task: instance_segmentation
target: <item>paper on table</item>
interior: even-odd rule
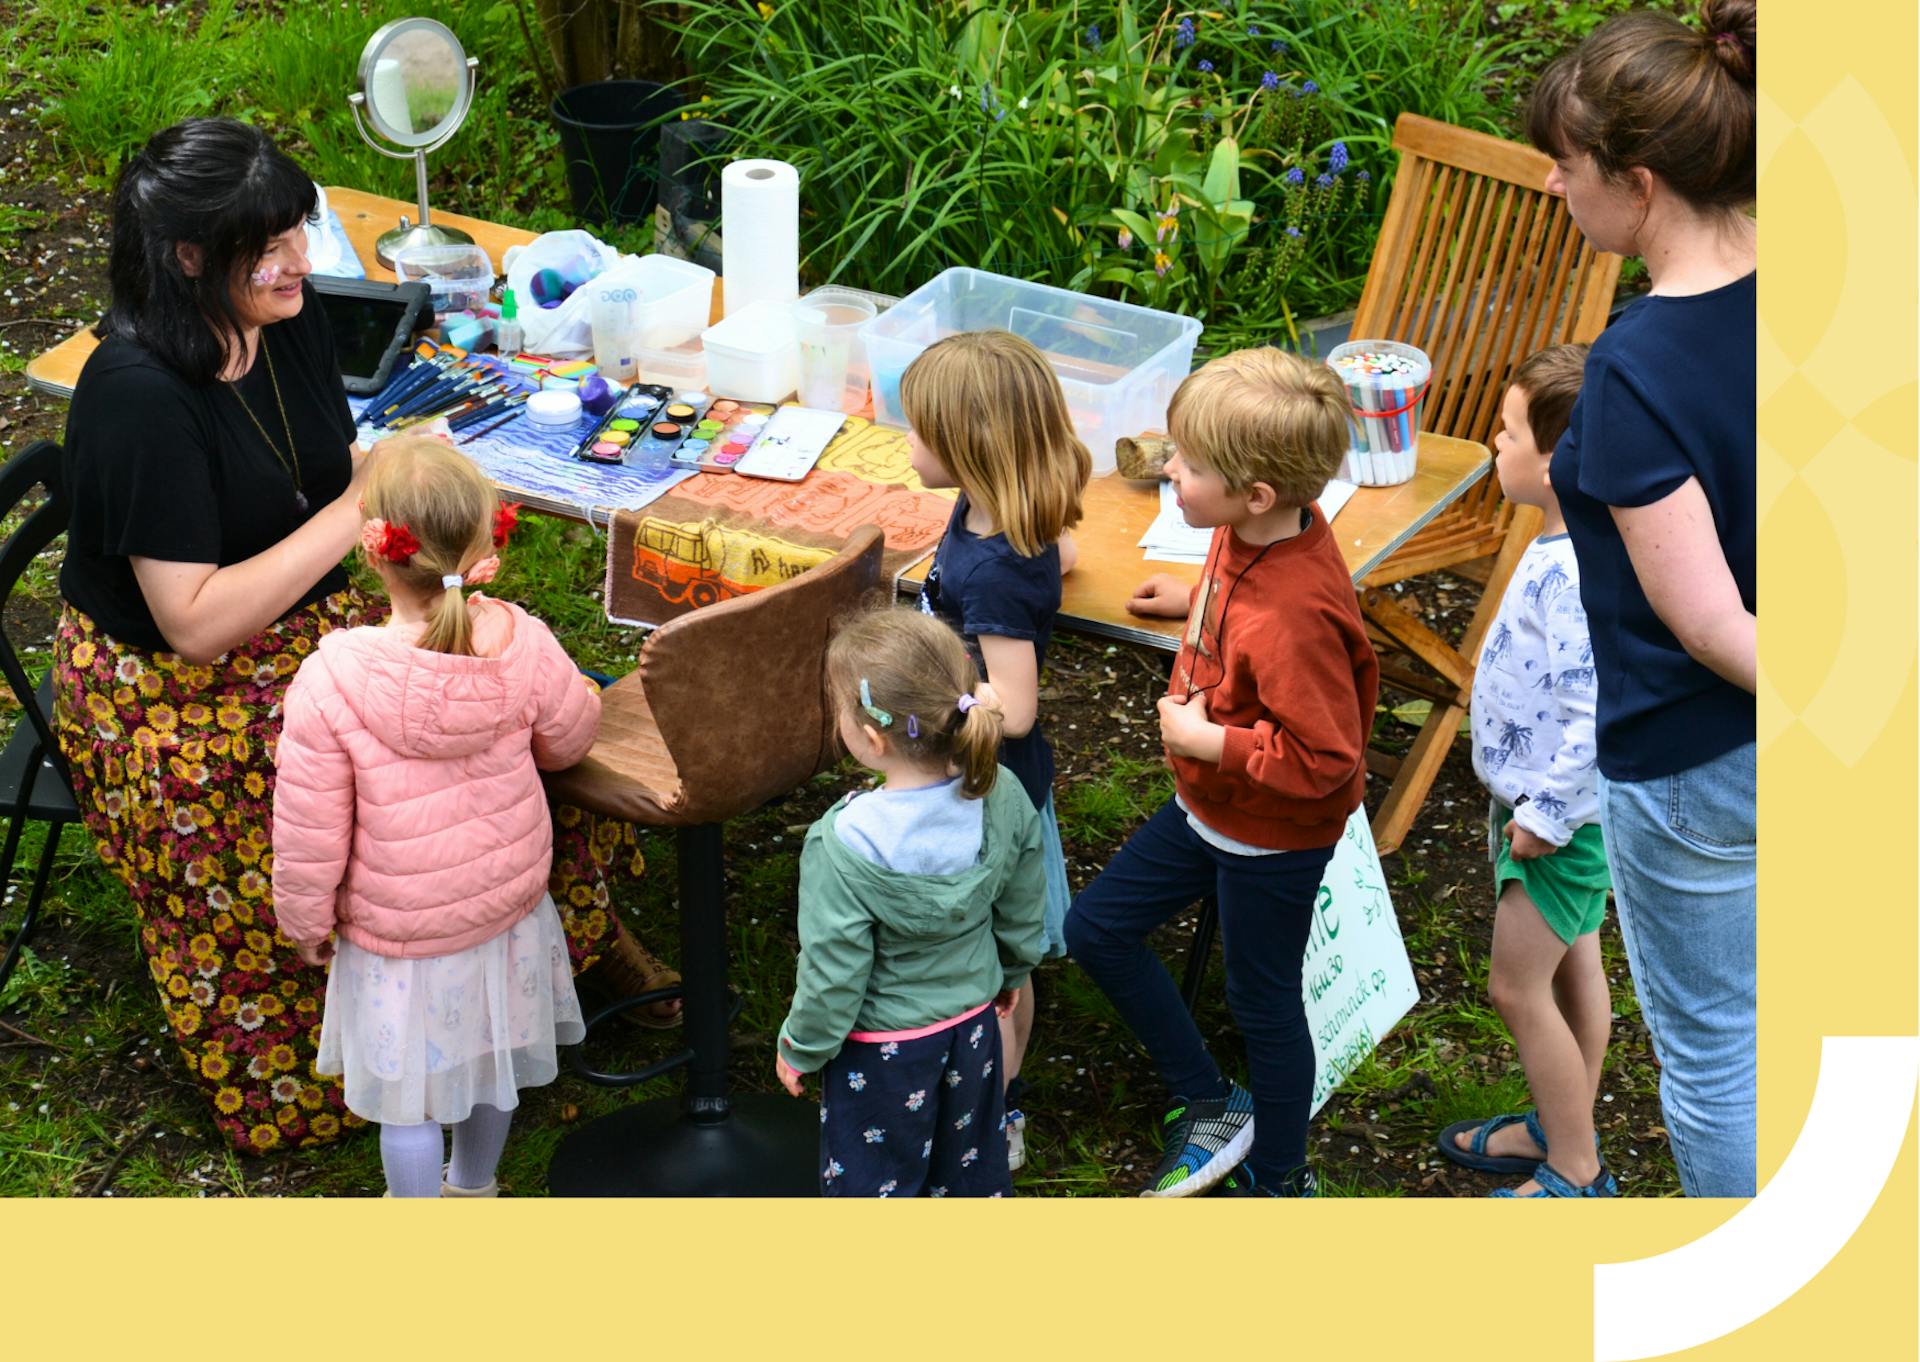
[[[1156,517],[1137,544],[1145,550],[1144,557],[1150,561],[1203,564],[1212,536],[1211,528],[1193,528],[1186,523],[1171,482],[1162,482],[1160,486],[1160,505]]]
[[[1162,482],[1160,492],[1160,508],[1154,520],[1138,543],[1147,561],[1204,564],[1212,535],[1212,528],[1194,528],[1186,523],[1171,482]],[[1354,483],[1337,479],[1329,481],[1318,501],[1323,514],[1331,523],[1357,489]]]

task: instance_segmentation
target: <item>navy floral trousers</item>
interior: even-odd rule
[[[820,1166],[822,1195],[833,1197],[1002,1196],[1010,1194],[999,1029],[990,1005],[943,1030],[909,1040],[849,1041],[822,1073]]]

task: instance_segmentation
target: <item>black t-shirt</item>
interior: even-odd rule
[[[989,681],[978,641],[983,636],[1031,640],[1036,651],[1036,670],[1042,667],[1062,593],[1058,544],[1030,558],[1018,554],[1001,534],[982,537],[965,528],[968,499],[960,495],[920,597],[921,608],[944,619],[961,634],[982,675]],[[1038,812],[1050,795],[1055,769],[1053,752],[1038,720],[1025,736],[1003,740],[1000,762],[1018,778]]]
[[[1723,551],[1745,608],[1757,609],[1756,276],[1751,274],[1722,287],[1692,296],[1647,296],[1595,340],[1584,370],[1583,387],[1551,462],[1551,476],[1580,564],[1580,592],[1589,619],[1597,681],[1597,745],[1600,770],[1612,781],[1641,781],[1677,774],[1756,740],[1755,697],[1694,660],[1654,611],[1640,584],[1610,508],[1652,505],[1696,477],[1710,506]]]
[[[270,352],[286,424],[263,356],[239,381],[196,388],[137,343],[110,336],[89,358],[76,385],[66,427],[65,468],[73,509],[60,583],[62,595],[121,643],[158,651],[168,650],[134,575],[131,557],[227,566],[250,558],[282,540],[346,489],[354,430],[325,314],[310,284],[300,314],[262,329],[263,351]],[[290,430],[308,510],[297,509],[293,477],[242,407],[243,400],[284,455]],[[346,572],[338,566],[314,583],[293,610],[347,586]]]

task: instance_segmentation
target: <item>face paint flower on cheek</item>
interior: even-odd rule
[[[258,288],[271,288],[279,278],[281,272],[280,265],[268,264],[254,270],[249,277],[249,283]]]

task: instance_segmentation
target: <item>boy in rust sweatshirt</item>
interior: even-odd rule
[[[1164,1156],[1143,1195],[1190,1197],[1222,1184],[1234,1194],[1313,1195],[1314,1180],[1304,1158],[1315,1057],[1302,1000],[1302,964],[1317,890],[1347,818],[1363,801],[1366,743],[1377,698],[1378,668],[1345,563],[1316,501],[1348,445],[1348,401],[1340,381],[1328,367],[1267,347],[1219,357],[1187,379],[1173,397],[1168,422],[1177,453],[1166,466],[1189,525],[1215,528],[1208,560],[1197,589],[1163,573],[1143,583],[1128,606],[1134,613],[1190,617],[1159,714],[1177,791],[1074,902],[1065,927],[1070,952],[1106,993],[1154,1059],[1173,1098],[1163,1121]],[[1152,931],[1210,893],[1219,907],[1230,1009],[1246,1043],[1251,1092],[1221,1075],[1165,966],[1145,942]]]

